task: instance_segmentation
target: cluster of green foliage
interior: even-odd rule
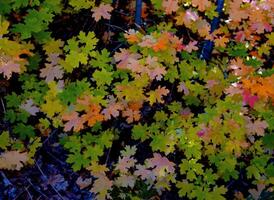
[[[228,182],[243,177],[250,182],[249,198],[259,199],[261,194],[272,192],[274,183],[273,146],[274,117],[273,112],[274,98],[273,85],[274,81],[273,68],[269,62],[274,42],[274,35],[272,31],[273,19],[271,12],[274,8],[270,1],[225,1],[224,15],[226,19],[216,31],[210,33],[210,21],[217,15],[215,2],[206,0],[153,0],[143,7],[143,21],[152,16],[157,23],[145,29],[131,29],[120,35],[119,41],[126,44],[124,48],[112,49],[102,48],[102,43],[106,43],[105,36],[97,35],[92,31],[87,32],[81,31],[66,41],[52,37],[49,26],[57,15],[77,13],[83,10],[91,10],[91,17],[100,24],[110,19],[110,14],[115,6],[109,1],[103,1],[98,6],[94,0],[69,0],[67,6],[60,0],[0,0],[0,76],[8,82],[16,82],[15,88],[2,98],[4,121],[9,123],[8,129],[0,129],[0,169],[19,170],[25,165],[34,163],[36,152],[53,131],[57,131],[60,143],[68,152],[67,161],[74,171],[85,171],[91,175],[94,180],[90,190],[99,199],[115,198],[120,199],[149,199],[170,190],[190,199],[225,199]],[[215,42],[214,55],[209,62],[199,59],[198,44],[207,38]],[[123,143],[119,158],[109,158],[114,143]],[[114,125],[122,122],[130,127],[125,131]],[[144,152],[138,148],[139,144],[148,146],[151,152]],[[241,191],[235,194],[236,200],[244,197]],[[105,34],[112,38],[111,31],[107,28]],[[180,38],[181,29],[187,35]],[[148,108],[151,112],[147,115],[143,108]],[[142,154],[142,161],[138,160],[138,154]],[[122,141],[125,133],[128,141]],[[12,15],[16,19],[8,21]],[[107,163],[111,159],[112,167]],[[128,10],[133,8],[128,3]],[[261,19],[255,19],[254,15]]]

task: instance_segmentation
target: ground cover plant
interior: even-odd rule
[[[274,179],[273,151],[274,143],[274,122],[273,109],[274,103],[273,46],[274,2],[270,0],[126,0],[0,0],[0,154],[0,200],[53,199],[69,200],[114,199],[150,200],[163,199],[169,200],[184,199],[213,200],[232,199],[274,199],[273,187]]]

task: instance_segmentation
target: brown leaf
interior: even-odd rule
[[[0,155],[0,169],[15,170],[20,170],[28,160],[28,156],[27,152],[21,153],[18,151],[6,151]]]

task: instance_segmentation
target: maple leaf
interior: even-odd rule
[[[137,34],[139,32],[133,29],[129,29],[124,35],[124,36],[127,40],[128,42],[132,44],[133,43],[139,42],[140,40],[140,39]]]
[[[162,8],[163,7],[166,14],[172,14],[172,12],[176,12],[179,8],[178,4],[178,0],[163,0],[162,4]]]
[[[62,79],[64,71],[62,70],[60,66],[56,65],[55,66],[51,64],[46,64],[46,67],[40,70],[40,77],[45,78],[46,78],[45,80],[47,83],[54,80],[55,78],[58,79]]]
[[[110,85],[112,81],[113,78],[112,77],[113,73],[111,72],[109,72],[104,69],[100,70],[102,71],[97,70],[94,72],[92,76],[96,82],[98,87],[101,86],[106,85]]]
[[[93,12],[92,16],[95,20],[97,23],[101,18],[105,19],[109,19],[111,18],[111,14],[110,13],[113,9],[113,8],[110,4],[106,4],[102,3],[98,6],[100,7],[96,7],[90,10]]]
[[[40,112],[40,109],[36,106],[34,104],[33,100],[31,99],[27,100],[26,103],[22,104],[21,104],[20,108],[26,111],[32,115],[35,116],[36,114],[36,113]]]
[[[113,117],[118,117],[120,112],[124,108],[122,103],[118,102],[116,102],[116,98],[115,100],[114,96],[110,95],[108,98],[108,103],[107,107],[103,109],[101,113],[105,116],[105,120],[107,120],[111,119],[111,115]]]
[[[179,25],[184,25],[189,28],[190,28],[192,23],[198,20],[199,18],[197,13],[189,9],[184,12],[179,12],[179,15],[175,17],[176,21],[176,24]]]
[[[119,157],[118,163],[116,165],[115,170],[119,170],[122,173],[126,173],[130,170],[129,169],[135,166],[136,161],[135,159],[130,157],[131,156],[126,156],[124,157]]]
[[[148,179],[154,180],[153,181],[157,178],[156,177],[152,172],[151,174],[151,170],[147,169],[144,165],[137,164],[139,165],[136,165],[136,170],[134,171],[134,175],[137,176],[141,176],[139,177],[143,180]]]
[[[151,105],[156,102],[163,103],[164,101],[162,99],[163,96],[167,96],[167,95],[169,92],[169,90],[164,87],[162,87],[158,86],[158,87],[155,91],[151,91],[148,93],[149,95],[148,99],[150,103],[150,105]]]
[[[254,199],[255,200],[259,200],[262,192],[265,188],[265,185],[263,184],[258,184],[257,187],[257,189],[249,189],[248,191],[252,196]]]
[[[106,120],[107,120],[111,119],[111,115],[113,117],[118,117],[119,115],[119,111],[123,110],[123,107],[121,103],[111,102],[110,102],[106,108],[101,111],[103,112],[101,112],[104,116]]]
[[[163,74],[164,76],[167,72],[165,68],[163,67],[159,67],[155,68],[149,71],[149,75],[150,79],[153,79],[151,80],[155,79],[159,81],[160,80],[163,78]]]
[[[251,94],[248,90],[244,90],[242,95],[243,97],[243,102],[244,104],[248,104],[251,108],[253,108],[255,103],[258,101],[258,97],[256,96],[251,95]]]
[[[152,47],[155,52],[157,52],[165,50],[168,48],[169,38],[169,34],[167,33],[165,33],[161,35],[158,39],[156,43],[154,43],[153,47]]]
[[[196,41],[192,41],[188,43],[183,49],[188,52],[191,53],[194,49],[194,51],[198,50],[198,47],[196,46],[198,42]]]
[[[253,68],[249,67],[244,64],[242,59],[241,58],[237,58],[233,60],[230,63],[229,69],[232,69],[234,74],[237,76],[245,76],[253,72],[254,70]]]
[[[20,64],[14,62],[14,60],[8,60],[7,62],[5,61],[4,60],[1,56],[0,54],[0,73],[3,73],[4,77],[7,77],[5,78],[10,79],[13,72],[14,73],[19,73],[21,72],[20,65]]]
[[[3,35],[8,33],[9,31],[8,30],[10,23],[8,21],[4,20],[5,21],[1,21],[0,24],[0,37],[1,39]]]
[[[127,49],[120,49],[120,52],[115,52],[114,57],[115,61],[118,63],[117,67],[121,69],[126,69],[129,62],[129,58],[136,59],[142,58],[141,57],[141,55],[137,53],[132,53]]]
[[[84,125],[84,121],[80,116],[79,118],[79,114],[77,112],[73,111],[73,112],[66,113],[62,115],[62,120],[67,121],[69,122],[66,122],[64,127],[64,131],[69,131],[73,128],[74,131],[77,132],[84,128],[83,123]]]
[[[156,39],[151,35],[146,35],[142,37],[142,41],[137,44],[141,47],[147,47],[151,48],[156,41]]]
[[[82,177],[80,175],[76,181],[77,186],[78,185],[81,190],[89,186],[89,184],[90,186],[92,182],[92,178],[87,178],[85,179]]]
[[[119,177],[115,179],[115,185],[122,187],[128,187],[133,188],[135,186],[136,178],[134,176],[130,175],[123,175],[119,176]]]
[[[219,47],[226,47],[226,44],[229,42],[229,38],[225,37],[227,36],[222,36],[220,37],[215,39],[214,41],[216,46]]]
[[[198,10],[202,12],[204,11],[211,6],[211,2],[207,0],[192,0],[192,4],[194,7],[198,7]]]
[[[217,80],[212,79],[214,80],[207,80],[207,82],[205,86],[205,88],[206,88],[210,89],[214,87],[214,86],[219,84],[219,81]]]
[[[240,22],[243,18],[244,19],[248,18],[248,13],[246,9],[241,8],[242,1],[235,0],[231,0],[229,3],[229,8],[228,13],[229,11],[229,16],[232,20],[232,21],[236,22]]]
[[[267,121],[262,121],[258,120],[254,121],[254,122],[253,124],[251,120],[248,120],[248,124],[246,125],[247,131],[247,133],[252,135],[255,134],[259,136],[264,136],[265,132],[265,130],[268,126],[269,125],[265,122]]]
[[[136,146],[131,146],[127,145],[124,150],[121,151],[122,158],[123,157],[130,157],[135,155],[136,154],[136,150],[137,150]]]
[[[140,73],[144,71],[144,68],[142,64],[140,64],[140,61],[132,58],[130,58],[129,57],[128,62],[127,68],[131,70],[131,71],[136,73]]]
[[[140,113],[140,109],[142,105],[142,103],[138,102],[131,102],[128,106],[123,112],[122,110],[122,115],[123,117],[127,117],[127,119],[126,119],[128,123],[130,123],[134,121],[138,121],[141,117]]]
[[[10,136],[8,132],[7,131],[3,131],[0,135],[0,149],[6,150],[8,148],[6,147],[10,145]]]
[[[195,26],[197,27],[195,27],[200,35],[200,36],[204,37],[209,36],[210,30],[210,26],[208,22],[206,20],[202,19],[203,20],[199,19],[195,21]]]
[[[86,169],[90,170],[91,175],[95,177],[103,176],[106,175],[107,170],[108,172],[108,167],[107,169],[106,165],[97,164],[99,163],[96,161],[91,161],[91,165]]]
[[[153,158],[146,160],[146,164],[148,168],[154,168],[153,171],[159,176],[163,175],[164,171],[162,170],[166,170],[169,173],[174,173],[175,169],[174,167],[175,165],[174,163],[169,161],[166,157],[162,157],[161,154],[157,153],[153,153]]]
[[[229,95],[227,96],[232,96],[236,94],[242,94],[243,92],[241,88],[240,89],[238,84],[233,84],[231,85],[227,88],[226,88],[224,92],[226,92],[224,93]]]
[[[100,105],[92,104],[91,104],[86,111],[87,113],[83,115],[82,116],[83,121],[87,121],[89,126],[93,126],[96,122],[99,122],[104,120],[104,116],[101,114],[100,113],[101,107]]]
[[[180,82],[178,86],[177,87],[177,91],[180,92],[184,92],[185,95],[189,95],[190,92],[189,91],[184,82]]]
[[[122,115],[123,117],[127,117],[126,121],[129,123],[132,123],[134,121],[138,121],[141,117],[140,112],[139,110],[135,110],[128,108],[126,110],[122,111]]]
[[[67,189],[68,185],[68,183],[61,174],[57,174],[53,175],[50,175],[48,179],[44,182],[43,181],[42,185],[44,189],[48,189],[48,186],[53,187],[58,191],[62,191],[61,190],[65,191]]]
[[[18,151],[7,151],[1,154],[0,155],[0,169],[15,170],[20,170],[28,160],[28,156],[27,152],[21,153]]]
[[[109,198],[109,196],[108,191],[112,190],[113,181],[109,180],[107,176],[102,174],[98,175],[96,180],[95,180],[93,185],[90,191],[96,194],[96,199],[100,200],[104,200]]]

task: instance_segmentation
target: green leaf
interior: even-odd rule
[[[98,50],[97,52],[96,50],[94,58],[92,59],[90,63],[92,67],[98,67],[102,69],[104,69],[108,71],[111,71],[113,69],[112,65],[110,65],[111,60],[112,60],[110,56],[110,53],[105,49],[103,49],[100,54]]]
[[[181,182],[181,181],[177,183],[176,186],[178,189],[179,187],[179,196],[182,197],[183,197],[190,194],[194,188],[194,184],[186,182]]]
[[[99,145],[96,145],[92,146],[87,146],[85,151],[84,151],[83,155],[86,159],[90,159],[90,161],[98,161],[99,157],[103,155],[104,152],[102,147]]]
[[[12,31],[16,33],[20,33],[21,35],[21,39],[27,39],[31,37],[34,33],[44,32],[48,27],[48,25],[53,19],[54,15],[46,8],[45,9],[41,9],[38,11],[34,9],[30,10],[28,10],[28,16],[27,14],[24,18],[24,23],[16,24],[13,26]]]
[[[19,124],[15,125],[15,128],[14,126],[13,132],[19,135],[20,139],[25,140],[27,138],[31,138],[35,136],[34,128],[32,126],[23,124],[24,123],[17,123]]]
[[[3,131],[0,136],[0,148],[4,150],[5,150],[8,148],[6,147],[10,145],[10,140],[9,133],[7,131]]]
[[[6,96],[5,98],[7,102],[7,104],[6,102],[8,108],[14,108],[21,104],[21,99],[19,95],[18,95],[14,92],[12,92],[12,94]]]
[[[69,4],[73,7],[74,7],[75,10],[86,9],[92,8],[95,4],[95,0],[69,0]]]
[[[77,98],[84,92],[89,90],[90,85],[89,84],[84,78],[83,80],[74,82],[68,84],[64,90],[60,93],[59,92],[58,97],[64,105],[67,105],[75,103]]]
[[[223,196],[227,191],[227,189],[223,186],[219,187],[215,187],[212,192],[206,192],[205,195],[205,200],[211,200],[213,199],[216,200],[214,199],[219,200],[223,200],[227,199]]]
[[[82,167],[86,167],[90,164],[90,160],[85,158],[81,153],[82,152],[76,152],[73,154],[69,154],[67,159],[66,161],[70,164],[72,164],[72,169],[75,171],[79,171]]]
[[[147,140],[149,135],[148,134],[147,125],[143,125],[139,124],[138,125],[134,125],[133,129],[132,130],[132,138],[135,140],[139,140],[139,138],[142,142],[146,140],[146,138]]]
[[[264,146],[269,149],[274,149],[274,134],[272,133],[270,134],[265,135],[263,138],[262,138]]]
[[[112,75],[114,74],[111,72],[109,72],[104,69],[100,70],[102,71],[96,70],[93,74],[93,78],[94,78],[96,82],[98,87],[105,85],[110,85],[113,79]]]

